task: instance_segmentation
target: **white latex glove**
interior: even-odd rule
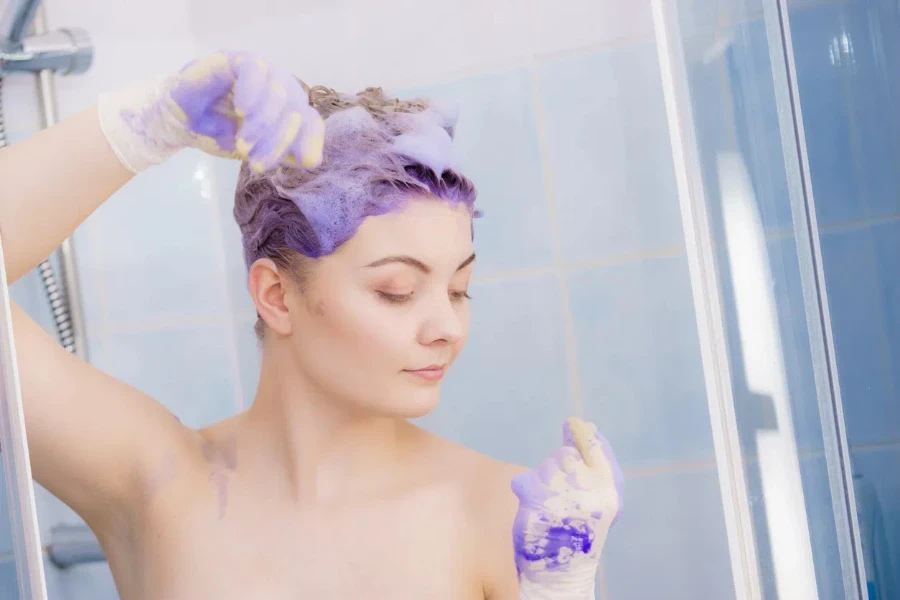
[[[249,161],[255,171],[264,171],[284,163],[315,167],[321,162],[325,123],[310,105],[307,93],[296,78],[275,68],[264,60],[248,53],[220,52],[191,62],[174,75],[122,92],[101,96],[99,104],[100,123],[106,137],[122,163],[135,173],[162,162],[182,148],[194,147],[214,155]]]
[[[594,585],[601,554],[609,530],[621,514],[624,478],[607,441],[599,435],[594,425],[571,418],[563,426],[563,444],[535,469],[515,476],[512,487],[520,502],[513,528],[520,600],[591,600],[595,598]]]

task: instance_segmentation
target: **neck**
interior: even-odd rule
[[[274,474],[278,487],[294,501],[305,504],[313,504],[363,496],[389,487],[398,462],[402,459],[416,429],[404,420],[376,415],[324,391],[296,368],[288,358],[267,353],[263,358],[259,385],[253,405],[247,412],[248,427],[260,450],[259,455],[264,462],[257,466],[262,472]]]

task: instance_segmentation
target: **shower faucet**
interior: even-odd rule
[[[75,28],[64,28],[28,36],[24,35],[30,28],[39,4],[39,0],[9,0],[6,5],[0,18],[0,76],[17,72],[37,72],[48,70],[61,74],[81,74],[89,69],[93,60],[93,48],[89,36],[84,30]]]

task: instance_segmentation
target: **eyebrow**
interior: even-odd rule
[[[405,264],[427,274],[431,272],[431,268],[423,262],[410,256],[401,255],[389,256],[378,260],[366,266],[368,268],[373,268],[393,263],[398,263]],[[457,271],[461,270],[473,263],[476,257],[474,252],[458,266]]]

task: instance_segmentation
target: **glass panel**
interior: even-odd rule
[[[807,137],[810,172],[843,411],[851,460],[867,592],[871,600],[900,597],[900,282],[900,112],[900,6],[896,1],[864,0],[849,2],[809,2],[791,7],[789,17],[804,129]]]
[[[820,398],[829,403],[828,390],[817,386],[815,370],[823,367],[811,343],[819,333],[806,322],[818,309],[804,298],[802,270],[805,248],[794,237],[794,220],[805,216],[793,214],[791,194],[799,191],[791,177],[800,167],[793,145],[785,146],[782,137],[791,99],[777,96],[787,88],[770,60],[771,20],[768,29],[762,0],[721,1],[711,5],[707,2],[683,2],[679,9],[705,200],[714,247],[718,285],[726,328],[728,364],[752,520],[752,532],[762,597],[786,599],[846,598],[835,510],[843,505],[843,496],[834,499],[826,454],[830,420],[823,423]]]
[[[0,599],[7,593],[9,599],[38,600],[46,598],[34,495],[29,464],[22,403],[15,361],[8,290],[2,250],[0,246],[0,455],[2,459],[0,463]]]

